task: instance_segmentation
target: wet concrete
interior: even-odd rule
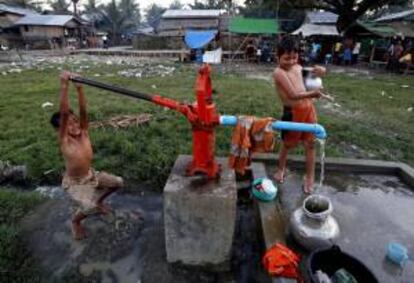
[[[376,276],[381,283],[408,283],[413,282],[414,274],[414,261],[410,260],[401,268],[388,261],[385,257],[388,243],[393,241],[401,243],[407,247],[410,254],[414,256],[414,191],[397,177],[390,175],[356,174],[348,173],[337,173],[329,172],[325,178],[325,186],[316,192],[327,196],[331,199],[334,209],[333,215],[339,223],[341,234],[337,242],[341,249],[361,260]],[[280,200],[287,219],[296,208],[302,205],[304,197],[302,193],[302,176],[295,172],[288,172],[284,185],[280,185]],[[269,175],[274,173],[275,168],[268,165],[267,170]]]
[[[82,282],[141,283],[150,282],[164,283],[220,282],[224,283],[243,282],[249,283],[264,282],[267,278],[261,266],[262,247],[257,233],[259,228],[256,224],[252,202],[247,188],[241,188],[236,218],[236,227],[232,251],[231,272],[208,272],[202,269],[190,268],[178,265],[168,264],[166,260],[164,227],[162,214],[163,200],[162,194],[155,193],[135,194],[116,194],[110,198],[109,202],[116,212],[113,216],[95,216],[85,220],[85,226],[88,238],[81,241],[72,241],[70,229],[70,207],[66,197],[49,200],[24,219],[22,226],[24,237],[31,254],[38,264],[44,277],[38,282]]]

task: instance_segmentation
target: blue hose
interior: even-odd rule
[[[282,130],[286,130],[306,132],[310,132],[314,134],[319,139],[326,139],[327,135],[326,131],[325,131],[324,127],[319,124],[298,123],[294,122],[277,121],[272,123],[272,128],[279,131]],[[237,123],[237,117],[229,115],[220,115],[220,124],[226,126],[235,126]]]

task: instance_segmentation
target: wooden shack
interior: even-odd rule
[[[25,16],[30,15],[39,15],[38,13],[32,10],[3,4],[0,4],[0,40],[1,44],[14,46],[12,45],[22,44],[22,39],[20,35],[19,28],[14,27],[15,23]]]
[[[167,10],[162,16],[159,24],[155,31],[161,36],[184,36],[185,30],[190,29],[196,29],[203,30],[212,29],[219,30],[219,28],[223,29],[227,28],[224,26],[220,26],[220,16],[224,14],[224,10]]]
[[[24,42],[27,44],[37,45],[43,43],[48,43],[53,48],[61,47],[71,43],[75,47],[79,46],[84,39],[91,33],[93,33],[92,26],[86,21],[70,15],[28,15],[18,20],[15,24],[19,29]]]

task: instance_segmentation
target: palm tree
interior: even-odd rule
[[[122,0],[119,4],[114,0],[106,5],[102,6],[103,14],[102,28],[108,30],[111,35],[114,42],[119,43],[121,35],[130,28],[139,25],[140,19],[139,4],[134,1],[136,0]]]
[[[74,16],[77,16],[77,2],[78,4],[79,0],[71,0],[73,4],[74,12]]]
[[[167,9],[154,3],[148,7],[147,6],[146,13],[146,20],[149,25],[155,29],[158,25],[160,21],[162,15],[165,11]]]
[[[68,14],[70,13],[68,9],[70,5],[66,0],[53,0],[55,1],[49,0],[49,3],[52,9],[55,13],[64,14]]]
[[[96,0],[88,0],[87,4],[84,4],[84,9],[85,13],[95,13],[98,9],[96,2]]]

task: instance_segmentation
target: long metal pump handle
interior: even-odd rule
[[[81,77],[76,77],[76,76],[69,79],[74,82],[83,84],[110,91],[128,96],[132,97],[149,101],[153,101],[153,99],[154,95],[134,91],[120,87],[107,84]]]

